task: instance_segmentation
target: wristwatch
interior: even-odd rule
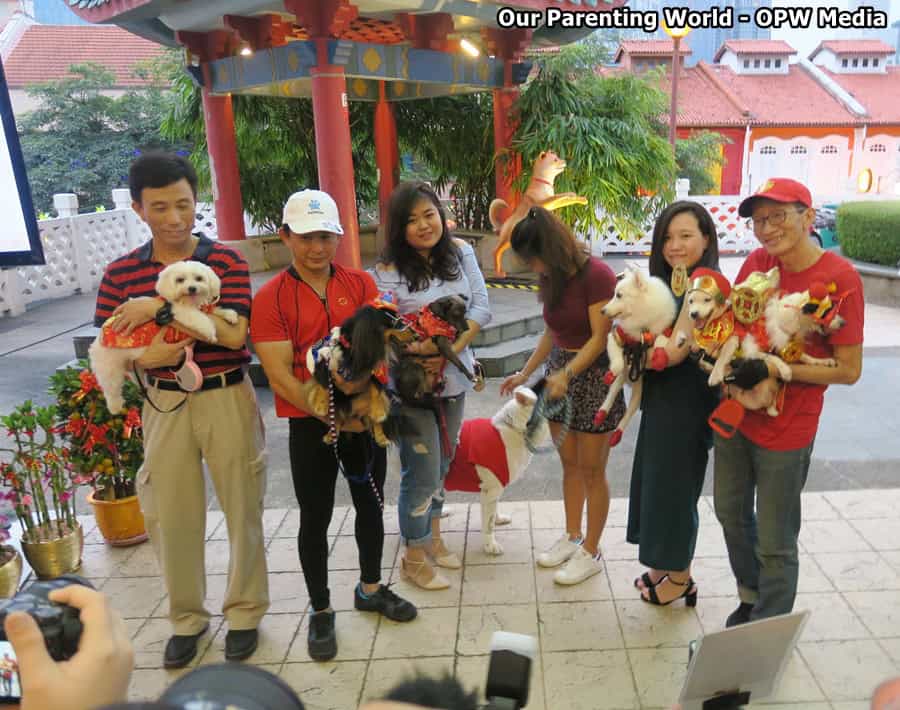
[[[174,318],[172,311],[171,303],[167,302],[157,310],[155,317],[155,323],[159,326],[165,326],[172,322]]]

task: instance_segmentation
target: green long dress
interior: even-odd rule
[[[710,448],[713,442],[707,419],[719,401],[717,390],[707,385],[708,375],[689,359],[680,364],[661,371],[646,371],[644,377],[641,419],[631,477],[627,533],[627,541],[639,545],[639,561],[647,567],[664,570],[681,570],[688,567],[693,557],[698,529],[697,503],[703,486]],[[683,297],[677,299],[680,312]]]

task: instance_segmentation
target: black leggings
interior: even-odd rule
[[[327,580],[328,530],[333,514],[335,490],[338,469],[333,447],[322,442],[327,429],[324,423],[312,417],[289,419],[289,447],[293,484],[300,511],[300,526],[298,534],[298,552],[312,607],[316,612],[330,607],[330,593]],[[356,514],[355,529],[362,583],[373,584],[380,582],[384,535],[382,511],[369,482],[357,483],[348,481]],[[362,475],[370,464],[372,477],[382,500],[386,471],[386,450],[376,445],[368,433],[344,433],[339,436],[339,452],[345,472],[354,477]]]

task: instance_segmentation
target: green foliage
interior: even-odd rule
[[[723,164],[722,145],[732,142],[717,132],[700,131],[693,134],[690,138],[676,140],[677,177],[690,179],[690,193],[696,195],[711,194],[716,188],[716,183],[712,175],[714,169]]]
[[[488,207],[495,194],[493,155],[493,104],[489,92],[394,103],[398,137],[402,151],[411,153],[429,169],[434,187],[440,192],[450,186],[450,194],[454,201],[457,222],[460,229],[489,230]]]
[[[0,448],[0,480],[7,491],[2,495],[12,506],[29,542],[37,542],[62,536],[73,529],[76,523],[75,514],[74,489],[77,484],[69,458],[70,451],[58,438],[56,406],[34,407],[32,400],[26,400],[11,413],[0,417],[0,423],[11,440],[13,448]]]
[[[658,118],[666,112],[667,97],[650,81],[626,73],[605,79],[595,74],[596,50],[589,43],[564,47],[558,54],[542,58],[539,74],[524,89],[516,106],[519,123],[512,148],[521,155],[523,169],[515,188],[521,190],[527,188],[532,163],[542,150],[553,149],[568,162],[567,170],[556,179],[556,192],[574,192],[587,198],[588,206],[568,207],[562,217],[571,219],[577,231],[585,231],[592,225],[602,228],[611,222],[625,237],[641,233],[641,225],[671,199],[674,190],[675,162]],[[639,191],[652,194],[649,199],[639,198]],[[594,211],[602,207],[599,217]]]
[[[318,187],[314,124],[311,100],[239,95],[233,95],[232,100],[238,155],[242,199],[246,210],[257,225],[273,231],[280,227],[283,205],[289,195],[299,189]],[[187,141],[193,145],[191,159],[198,172],[201,192],[211,194],[209,164],[200,90],[185,72],[179,70],[172,77],[173,89],[162,124],[162,134],[171,140]],[[378,200],[374,150],[374,117],[372,104],[353,101],[350,105],[350,126],[358,208]]]
[[[137,152],[150,149],[180,149],[182,145],[164,140],[159,133],[163,104],[163,84],[128,91],[117,99],[102,93],[115,87],[115,76],[99,64],[79,64],[70,66],[71,77],[27,87],[28,94],[40,102],[38,108],[20,116],[20,138],[36,211],[43,212],[51,209],[53,193],[76,193],[80,204],[92,210],[97,204],[111,207],[111,189],[126,186],[128,169]],[[154,78],[162,65],[139,67],[137,73]]]
[[[876,202],[849,202],[841,204],[838,208],[836,218],[836,227],[843,252],[851,258],[892,267],[896,267],[900,262],[900,201],[880,201]]]

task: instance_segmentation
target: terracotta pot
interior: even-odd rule
[[[143,542],[148,539],[144,519],[137,496],[131,496],[126,498],[110,501],[95,498],[93,490],[86,498],[93,508],[95,520],[100,531],[107,543],[114,546],[129,546]]]
[[[63,536],[37,542],[31,542],[27,540],[28,532],[24,533],[21,543],[23,554],[37,575],[43,579],[55,578],[64,574],[75,572],[81,565],[81,557],[83,549],[83,530],[80,523],[76,523],[75,529]],[[55,535],[55,523],[51,523],[52,528],[48,530],[48,526],[42,526],[37,530],[47,530]]]
[[[0,598],[11,598],[17,592],[22,573],[22,557],[13,547],[4,545],[3,548],[9,549],[14,552],[14,556],[5,563],[0,566]]]

